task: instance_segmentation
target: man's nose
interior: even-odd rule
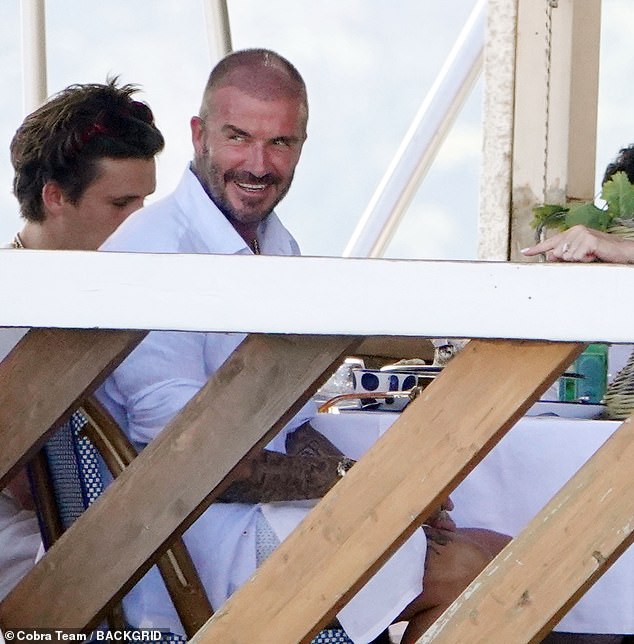
[[[268,160],[265,146],[258,143],[253,143],[249,148],[249,157],[248,161],[249,165],[248,170],[253,174],[257,176],[262,176],[268,172]]]

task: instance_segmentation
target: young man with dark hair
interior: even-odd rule
[[[17,131],[10,145],[11,159],[15,173],[13,186],[25,224],[10,244],[9,248],[95,250],[129,214],[142,206],[145,198],[155,190],[155,157],[164,147],[163,136],[156,126],[150,107],[134,98],[137,88],[132,85],[118,86],[115,78],[104,84],[75,84],[58,93],[27,117]],[[0,600],[4,597],[33,564],[40,542],[39,528],[33,510],[26,478],[22,472],[0,494]],[[2,329],[0,336],[0,360],[25,333],[25,329]]]
[[[142,206],[145,198],[155,190],[155,156],[164,148],[164,138],[154,123],[152,112],[147,105],[132,98],[137,89],[134,85],[118,86],[114,78],[105,84],[72,85],[59,93],[25,119],[10,144],[11,160],[15,172],[13,187],[26,223],[15,239],[16,245],[31,248],[56,249],[96,249],[130,213]]]

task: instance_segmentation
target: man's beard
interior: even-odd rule
[[[196,157],[194,169],[205,190],[214,203],[228,220],[234,220],[243,224],[264,220],[287,194],[293,179],[294,173],[289,177],[288,182],[282,189],[273,203],[263,210],[250,209],[248,197],[244,198],[247,208],[238,210],[231,204],[226,196],[226,186],[232,182],[262,184],[277,186],[282,186],[282,178],[275,174],[271,173],[258,177],[246,171],[240,171],[230,170],[224,173],[215,165],[208,162],[207,151],[203,149],[203,154]],[[254,194],[254,202],[260,199]]]

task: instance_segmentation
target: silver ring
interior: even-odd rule
[[[562,249],[562,254],[566,254],[569,251],[570,245],[567,241],[563,246]]]

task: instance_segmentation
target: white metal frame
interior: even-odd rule
[[[360,219],[343,253],[343,257],[379,257],[383,256],[419,186],[427,173],[458,114],[479,76],[482,68],[487,0],[478,0],[448,57],[417,113],[387,170]]]
[[[45,0],[21,0],[22,63],[24,86],[24,96],[23,100],[25,113],[29,113],[41,105],[47,97],[46,33],[45,20]]]
[[[228,9],[226,0],[204,0],[204,6],[205,18],[211,59],[214,63],[232,51],[232,42]]]

